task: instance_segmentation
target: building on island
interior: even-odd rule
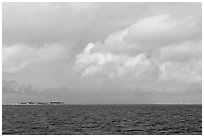
[[[51,105],[60,105],[65,104],[61,101],[52,101],[48,103]]]

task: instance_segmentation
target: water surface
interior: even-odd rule
[[[26,135],[35,134],[66,134],[70,135],[74,134],[85,135],[87,134],[100,135],[104,134],[109,135],[115,135],[119,134],[123,135],[127,134],[131,135],[154,134],[154,135],[161,134],[202,134],[202,105],[3,105],[2,110],[2,130],[3,134],[28,134]]]

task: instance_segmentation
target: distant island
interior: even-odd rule
[[[15,103],[12,105],[62,105],[65,103],[61,101],[57,101],[43,102],[37,102],[30,101],[26,102]]]

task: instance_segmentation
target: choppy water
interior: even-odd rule
[[[65,105],[53,106],[49,105],[35,106],[7,106],[3,106],[2,118],[2,130],[3,134],[70,134],[79,134],[83,135],[88,134],[93,134],[97,135],[106,134],[110,135],[125,134],[132,134],[136,135],[147,134],[202,134],[202,105]]]

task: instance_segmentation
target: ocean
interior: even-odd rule
[[[2,134],[25,135],[89,135],[157,135],[161,135],[165,134],[178,135],[178,134],[185,135],[192,135],[196,134],[201,135],[202,133],[202,105],[2,105]]]

